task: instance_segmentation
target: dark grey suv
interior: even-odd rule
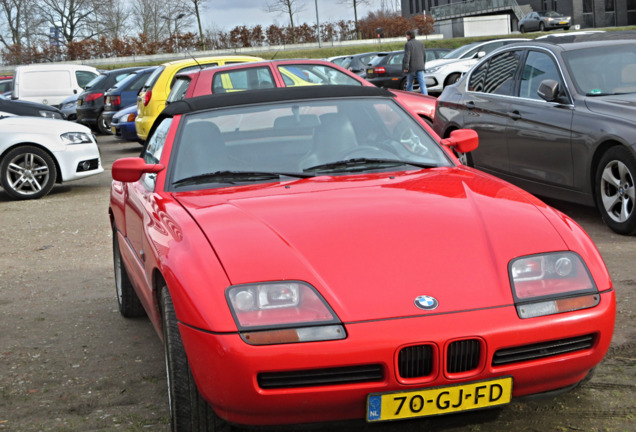
[[[473,67],[456,85],[446,88],[438,100],[433,129],[441,136],[447,137],[453,129],[471,128],[479,132],[480,148],[464,156],[466,163],[503,178],[537,195],[589,205],[596,205],[607,225],[620,234],[636,234],[636,191],[634,185],[636,171],[636,32],[609,32],[600,34],[554,37],[549,37],[541,41],[522,42],[497,50]]]

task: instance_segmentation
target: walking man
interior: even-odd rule
[[[413,91],[413,81],[416,76],[422,94],[428,94],[424,78],[424,74],[426,57],[424,45],[415,39],[415,36],[411,30],[407,30],[406,35],[407,41],[405,45],[405,52],[403,62],[403,69],[407,79],[406,91]]]

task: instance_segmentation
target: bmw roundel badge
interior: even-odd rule
[[[437,308],[438,306],[438,301],[433,297],[425,295],[422,295],[417,297],[414,302],[417,307],[424,310],[433,310]]]

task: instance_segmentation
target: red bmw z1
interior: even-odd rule
[[[164,343],[172,430],[221,430],[228,425],[277,425],[351,419],[380,422],[502,406],[521,396],[568,390],[585,380],[607,352],[614,329],[615,293],[606,266],[592,241],[573,220],[511,184],[461,164],[453,152],[466,153],[478,147],[476,132],[459,129],[442,141],[386,90],[363,86],[307,86],[205,96],[172,102],[158,118],[140,158],[122,158],[113,164],[110,206],[116,286],[120,313],[126,317],[147,315]]]

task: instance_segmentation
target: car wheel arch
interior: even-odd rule
[[[599,164],[604,154],[612,148],[616,146],[624,146],[624,144],[618,141],[612,140],[607,140],[596,146],[591,160],[590,169],[589,187],[592,193],[594,200],[596,200],[596,194],[595,181],[597,173],[600,168]]]
[[[27,146],[35,147],[45,152],[53,161],[55,165],[56,173],[56,177],[55,184],[61,184],[63,179],[61,177],[61,169],[58,160],[50,150],[44,146],[38,143],[26,141],[24,142],[17,143],[7,148],[0,156],[0,162],[4,159],[7,154],[15,149],[20,147]]]

